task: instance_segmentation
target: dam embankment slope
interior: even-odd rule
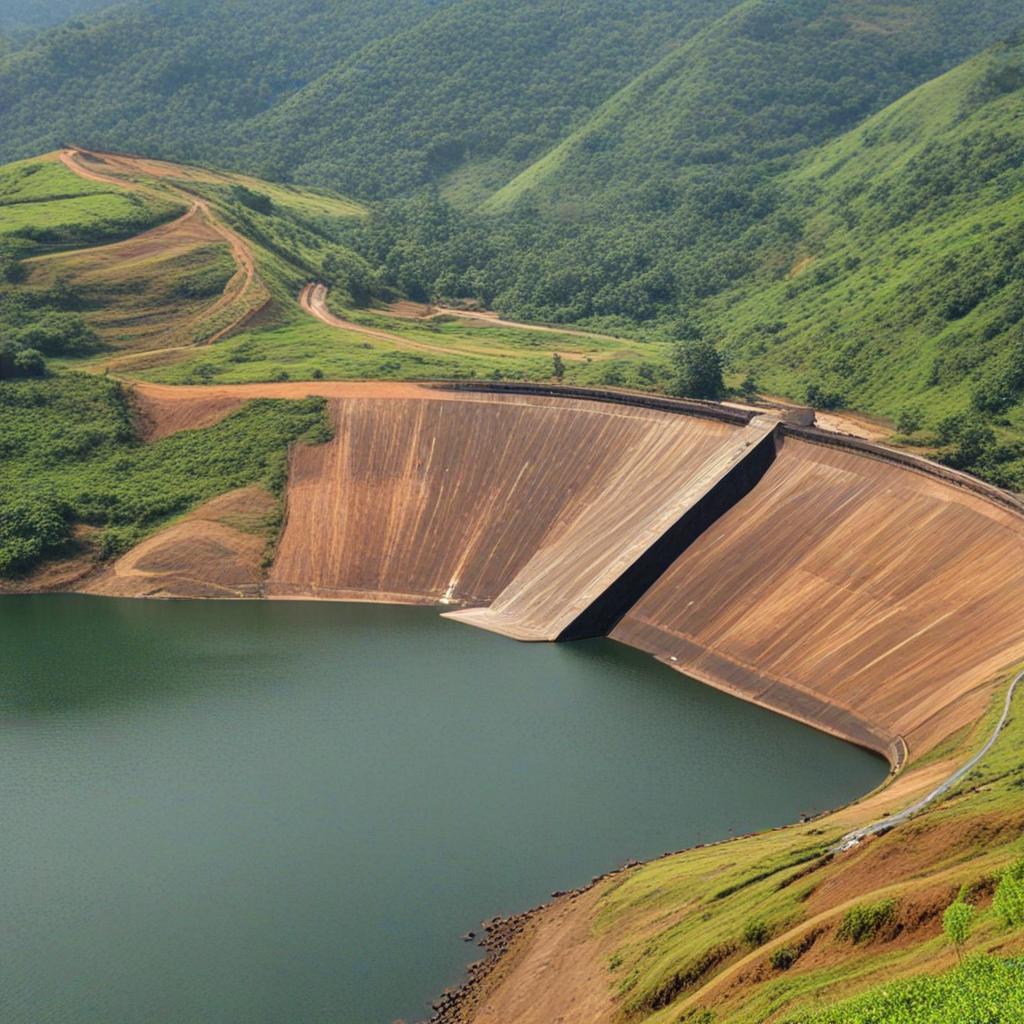
[[[612,637],[658,656],[689,675],[876,749],[898,762],[900,737],[917,754],[981,715],[990,698],[989,679],[1024,653],[1024,518],[977,495],[919,471],[788,436],[759,486],[700,537],[621,621]]]
[[[567,538],[588,535],[588,524],[601,523],[601,532],[558,565],[563,591],[598,567],[628,539],[638,510],[656,516],[662,503],[658,480],[692,478],[714,456],[737,442],[743,427],[651,409],[526,395],[434,392],[432,398],[330,400],[336,438],[328,445],[296,451],[291,465],[286,524],[267,584],[272,596],[307,596],[419,603],[481,604],[493,602],[539,554]]]
[[[933,464],[862,442],[786,426],[774,431],[771,463],[670,556],[647,589],[640,586],[611,635],[700,680],[880,752],[896,765],[920,755],[983,713],[999,672],[1024,657],[1024,520],[1016,498]],[[706,467],[727,464],[750,429],[752,415],[639,396],[593,395],[537,386],[472,390],[393,384],[315,382],[211,388],[139,387],[139,411],[154,437],[217,420],[250,398],[322,395],[328,400],[336,437],[324,446],[296,449],[292,457],[285,526],[263,591],[270,597],[384,601],[512,611],[558,637],[617,577],[608,566],[631,566],[685,510],[687,489],[716,480]]]

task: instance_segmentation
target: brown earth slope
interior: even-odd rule
[[[904,468],[789,437],[760,486],[697,541],[630,612],[613,635],[617,639],[655,654],[689,675],[883,751],[900,735],[918,755],[953,731],[976,720],[990,699],[989,678],[1024,652],[1024,520],[961,489]]]
[[[78,589],[89,594],[119,597],[201,598],[239,598],[260,596],[263,557],[276,525],[278,504],[273,495],[256,486],[230,492],[205,503],[178,522],[146,539],[99,574],[91,577]]]
[[[614,405],[523,396],[433,393],[433,401],[376,399],[332,401],[336,438],[330,445],[298,451],[292,461],[286,526],[268,584],[270,594],[431,603],[480,603],[492,600],[548,539],[560,533],[599,499],[611,479],[637,464],[647,465],[644,452],[659,451],[675,473],[691,472],[738,430],[727,424]],[[580,551],[574,571],[587,572],[594,551]],[[642,501],[635,492],[621,496],[629,503]],[[607,528],[616,526],[613,509]]]

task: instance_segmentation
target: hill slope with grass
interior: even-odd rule
[[[952,445],[951,460],[1014,489],[1024,489],[1024,266],[1024,152],[1019,127],[1024,114],[1024,39],[1002,45],[909,95],[839,140],[810,154],[779,182],[782,198],[776,210],[742,237],[733,252],[747,251],[753,265],[740,281],[696,308],[698,328],[717,340],[737,371],[752,373],[764,390],[861,409],[891,418],[903,432],[924,443]]]
[[[185,166],[71,149],[0,168],[0,324],[6,345],[33,349],[47,357],[81,358],[92,353],[107,358],[121,352],[127,360],[152,351],[164,356],[217,341],[257,318],[269,326],[297,313],[295,297],[304,283],[332,266],[340,293],[360,261],[339,240],[366,211],[341,197]]]

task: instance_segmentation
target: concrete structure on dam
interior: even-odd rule
[[[705,682],[878,751],[898,765],[982,715],[1001,670],[1024,658],[1024,506],[1014,496],[908,455],[744,412],[660,399],[530,386],[458,388],[315,383],[211,389],[139,389],[157,434],[189,424],[192,414],[207,422],[251,396],[321,394],[327,397],[337,434],[331,443],[293,453],[285,525],[265,587],[266,595],[449,605],[457,619],[531,641],[607,634]]]

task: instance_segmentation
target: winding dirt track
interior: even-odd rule
[[[170,178],[176,166],[167,164],[158,175],[170,191],[189,206],[189,211],[175,223],[179,225],[195,215],[201,217],[215,235],[228,245],[237,270],[218,299],[195,319],[196,325],[214,318],[233,305],[240,304],[244,307],[237,316],[204,340],[204,344],[212,344],[239,329],[270,301],[270,295],[258,277],[254,254],[246,239],[220,220],[205,199]],[[60,152],[59,159],[72,172],[86,179],[132,191],[147,191],[147,187],[138,181],[138,177],[152,176],[155,172],[153,162],[129,157],[70,147]],[[188,176],[184,168],[177,168],[183,177]]]
[[[494,345],[468,345],[461,343],[456,347],[446,347],[408,338],[399,334],[365,326],[339,317],[332,313],[327,305],[328,287],[321,283],[310,283],[303,287],[299,296],[299,304],[303,311],[329,326],[354,332],[364,336],[386,341],[403,350],[429,352],[450,357],[465,354],[508,357],[512,358],[530,354],[520,350]],[[561,357],[567,362],[583,362],[587,357],[581,353],[564,352]],[[596,337],[592,335],[582,335],[578,332],[539,328],[569,335]],[[590,357],[595,361],[610,358],[610,354],[595,353]],[[534,329],[528,324],[505,324],[528,329]],[[547,355],[546,351],[537,354]]]

